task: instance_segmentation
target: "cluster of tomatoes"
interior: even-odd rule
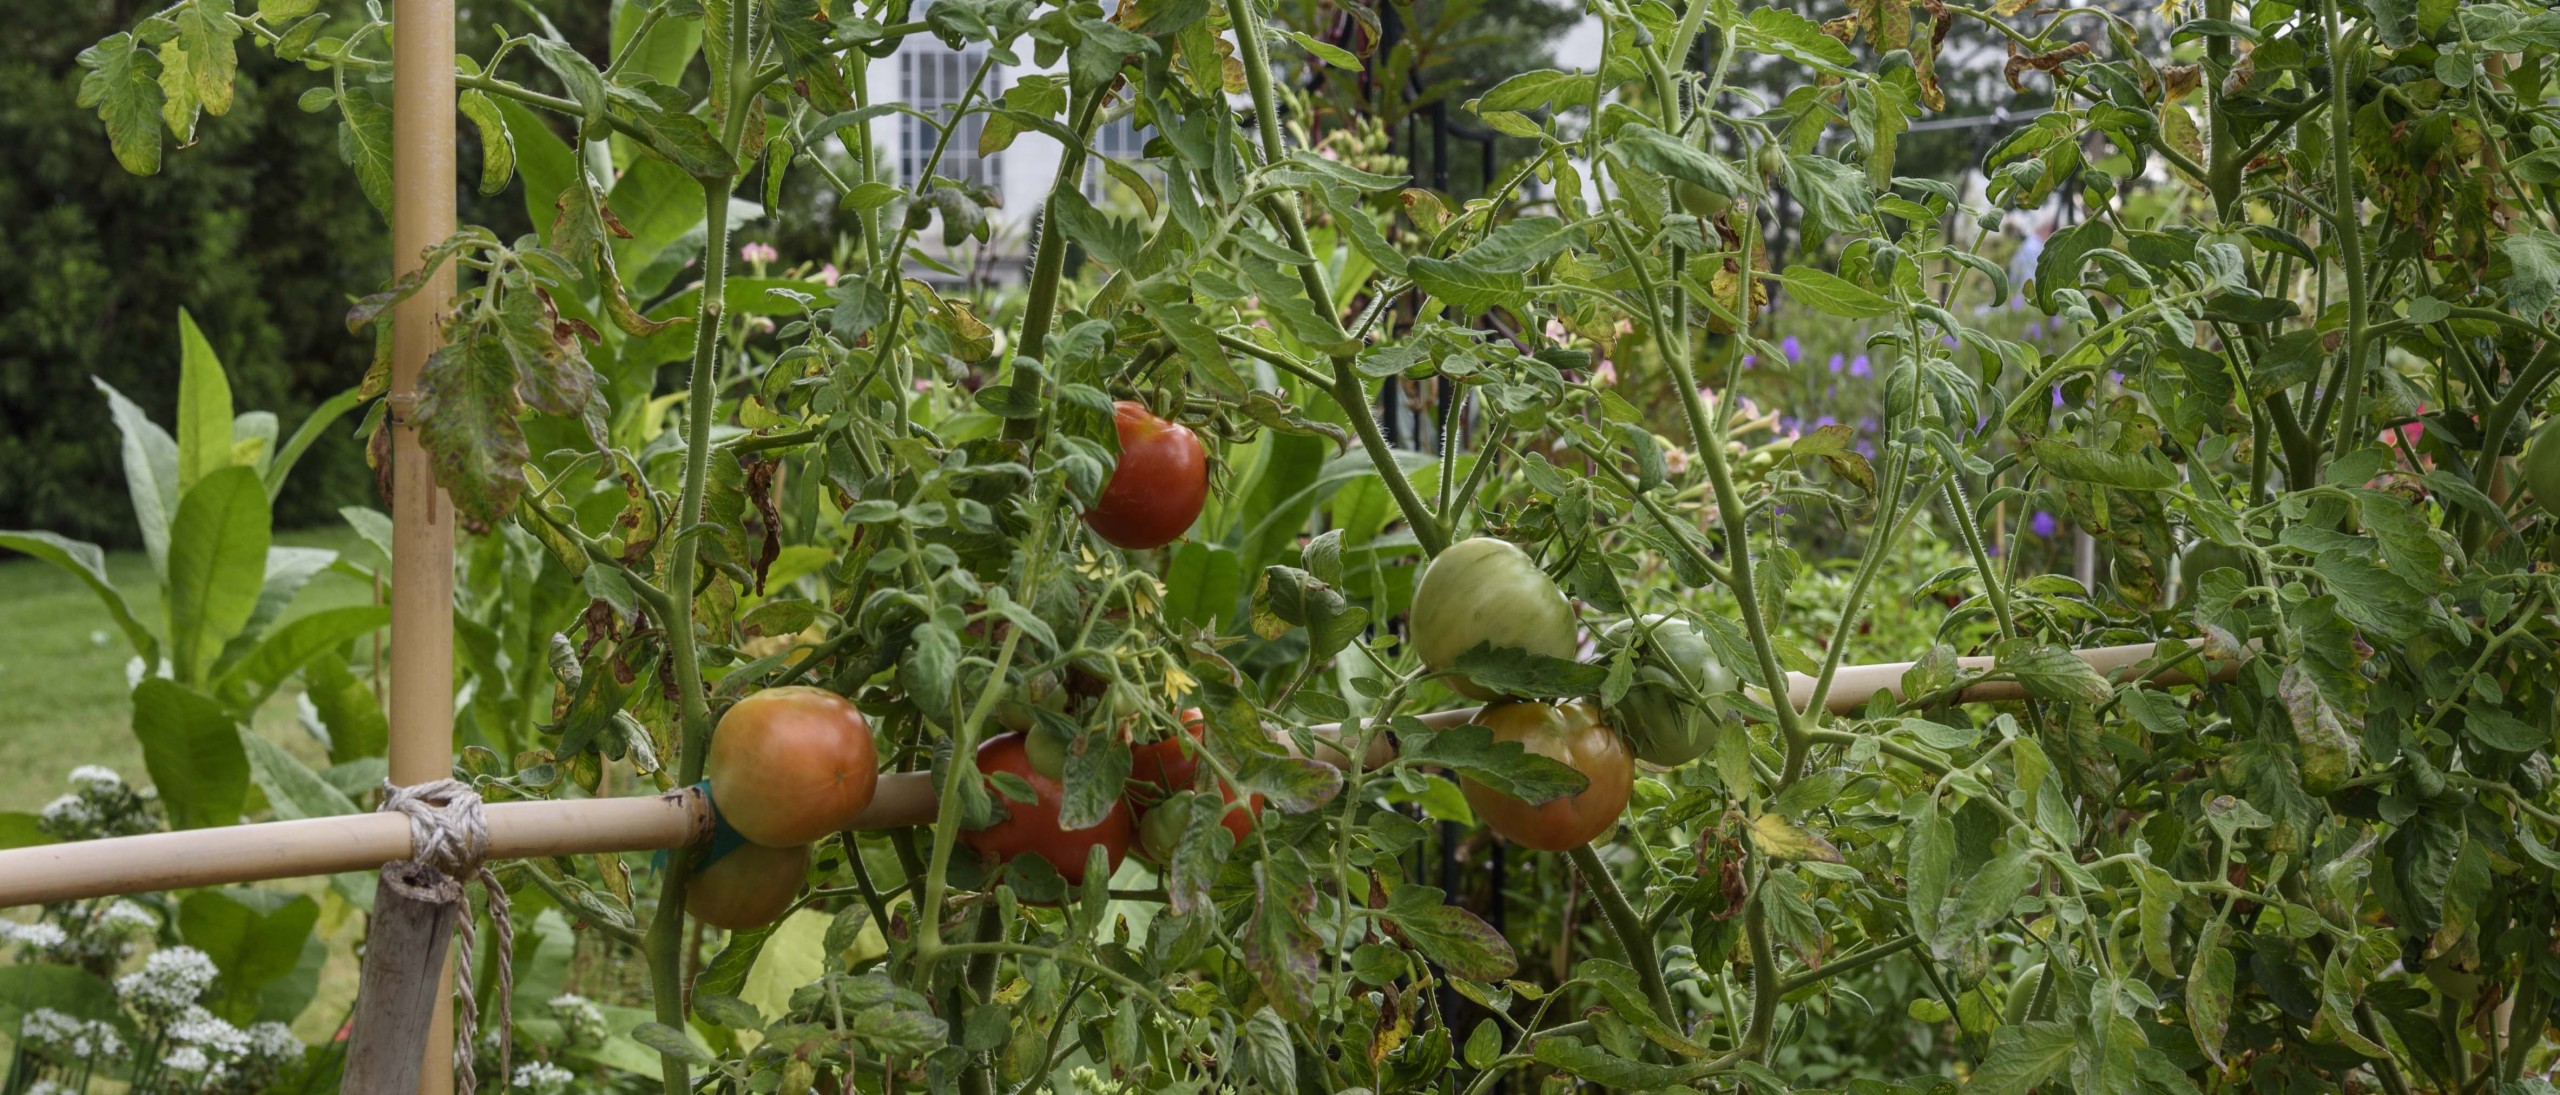
[[[872,801],[878,781],[878,757],[869,722],[848,699],[821,688],[783,687],[755,693],[727,710],[715,730],[706,768],[713,803],[723,821],[744,840],[707,859],[687,890],[686,909],[699,920],[732,931],[770,924],[788,910],[805,880],[812,842],[851,826]],[[999,860],[1032,851],[1048,858],[1069,881],[1081,881],[1087,847],[1101,843],[1116,867],[1145,808],[1193,784],[1198,762],[1177,737],[1135,749],[1129,799],[1096,829],[1061,831],[1057,824],[1061,790],[1055,750],[1046,764],[1036,763],[1027,736],[1010,732],[985,742],[978,752],[981,773],[1011,771],[1030,782],[1040,797],[1038,804],[1012,804],[1008,820],[968,835],[970,845]],[[1205,505],[1208,477],[1206,449],[1193,431],[1155,416],[1139,403],[1123,400],[1114,407],[1121,457],[1085,522],[1106,541],[1134,551],[1162,547],[1187,531]],[[1248,815],[1236,812],[1227,824],[1242,839]]]
[[[707,771],[720,817],[746,842],[708,861],[688,891],[687,912],[708,923],[738,931],[769,923],[787,911],[802,885],[813,841],[851,826],[871,803],[878,779],[877,754],[868,722],[848,699],[820,689],[786,686],[751,695],[724,714],[712,740]],[[1488,703],[1473,719],[1505,741],[1579,771],[1589,782],[1580,792],[1533,804],[1461,775],[1461,790],[1477,816],[1503,838],[1540,851],[1569,851],[1606,833],[1631,797],[1635,760],[1668,767],[1692,760],[1711,746],[1720,724],[1696,699],[1731,687],[1731,679],[1686,622],[1650,617],[1616,623],[1603,637],[1609,644],[1642,643],[1634,684],[1606,714],[1595,703],[1512,699],[1456,673],[1448,679],[1460,692]],[[1003,819],[960,838],[993,866],[1036,855],[1070,885],[1082,885],[1095,858],[1114,871],[1133,848],[1153,863],[1169,862],[1191,811],[1164,808],[1187,793],[1216,791],[1225,803],[1221,822],[1239,843],[1250,838],[1264,801],[1203,772],[1201,715],[1183,711],[1184,732],[1131,746],[1131,769],[1122,792],[1093,825],[1068,830],[1061,823],[1066,762],[1077,741],[1033,716],[1032,706],[1065,707],[1065,690],[1034,683],[1001,714],[1008,728],[977,747],[976,766],[1006,810]],[[1430,562],[1416,590],[1408,626],[1418,655],[1432,670],[1452,671],[1461,655],[1486,644],[1567,660],[1578,654],[1580,622],[1561,590],[1519,547],[1498,539],[1476,538],[1453,545]],[[1206,502],[1206,451],[1194,433],[1126,400],[1115,407],[1122,456],[1086,522],[1104,540],[1135,551],[1161,547],[1187,532]],[[1032,792],[1030,802],[998,793],[996,775],[1015,777]]]

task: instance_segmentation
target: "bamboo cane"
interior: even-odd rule
[[[452,768],[454,523],[452,507],[434,483],[432,467],[409,417],[420,371],[441,340],[436,315],[454,295],[455,275],[449,263],[394,311],[390,394],[393,545],[391,692],[388,753],[390,779],[405,785],[448,778]],[[392,215],[394,277],[417,269],[426,250],[454,233],[458,216],[453,0],[403,0],[394,7]],[[446,1095],[452,1091],[451,969],[445,967],[418,1050],[424,1058],[415,1089],[421,1095]],[[443,945],[386,947],[377,937],[372,945],[385,951],[443,954]],[[450,931],[448,919],[403,921],[421,928]]]
[[[0,851],[0,907],[371,869],[412,855],[407,818],[391,815],[360,815],[197,830]],[[686,846],[709,837],[713,822],[704,796],[687,788],[656,797],[496,803],[485,808],[493,859],[635,851]],[[872,801],[848,828],[867,831],[931,824],[937,814],[937,795],[929,772],[883,773]],[[1880,692],[1899,696],[1901,677],[1915,662],[1842,667],[1824,705],[1833,714],[1854,712]],[[2101,674],[2119,682],[2157,651],[2150,643],[2074,652]],[[2209,671],[2155,670],[2145,678],[2154,685],[2169,686],[2230,678],[2240,663],[2214,663]],[[1348,760],[1338,723],[1310,727],[1315,759],[1338,765]],[[2026,691],[2017,682],[1993,680],[1969,685],[1958,697],[1963,703],[2023,699]],[[1396,757],[1392,737],[1378,733],[1362,758],[1363,768],[1381,767]],[[1479,708],[1467,707],[1420,715],[1425,724],[1444,729],[1468,721]],[[1790,697],[1799,707],[1810,699],[1813,681],[1791,674]],[[1963,658],[1958,668],[1975,674],[1993,669],[1989,658]]]

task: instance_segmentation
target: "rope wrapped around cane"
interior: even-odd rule
[[[499,1083],[503,1085],[511,1065],[511,1029],[513,933],[506,890],[484,863],[490,844],[479,795],[469,784],[453,778],[406,786],[385,782],[379,811],[403,813],[410,819],[413,853],[410,861],[433,868],[461,884],[477,878],[484,891],[498,946]],[[478,1010],[473,978],[476,920],[469,914],[467,892],[455,930],[456,959],[454,1068],[458,1091],[477,1091],[474,1054]]]

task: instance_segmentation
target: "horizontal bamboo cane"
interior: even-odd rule
[[[0,851],[0,907],[375,869],[412,855],[410,821],[404,815],[374,813],[179,831]],[[492,860],[678,847],[707,838],[713,826],[706,799],[686,789],[657,796],[494,803],[484,808]]]
[[[205,829],[0,851],[0,907],[373,869],[411,855],[408,821],[398,815],[370,814]],[[708,837],[712,824],[704,797],[688,789],[653,797],[497,803],[485,808],[493,859],[648,850],[686,846]],[[871,830],[927,825],[937,816],[937,794],[929,772],[883,773],[872,802],[849,828]],[[1854,712],[1881,691],[1899,695],[1901,677],[1915,662],[1842,667],[1824,704],[1831,713]],[[2150,643],[2075,651],[2099,673],[2117,681],[2156,652]],[[2023,699],[2026,690],[2015,681],[1986,681],[1963,690],[1964,703]],[[1337,723],[1312,727],[1315,759],[1338,764],[1348,759]],[[1362,767],[1377,768],[1395,759],[1393,739],[1380,733],[1369,744]],[[1421,721],[1440,729],[1465,723],[1479,708],[1467,707],[1421,715]],[[1811,699],[1813,679],[1791,673],[1789,700],[1800,708]],[[2150,675],[2161,686],[2194,683],[2193,673],[2171,670]],[[1976,673],[1993,669],[1992,658],[1962,658],[1958,667]],[[2216,665],[2215,680],[2236,672],[2237,662]]]

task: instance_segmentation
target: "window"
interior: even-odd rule
[[[1152,130],[1137,126],[1131,117],[1123,115],[1099,127],[1091,136],[1083,189],[1088,200],[1098,204],[1104,200],[1106,175],[1102,160],[1129,162],[1142,158],[1145,143],[1152,136]]]
[[[966,93],[971,78],[986,60],[985,48],[974,46],[958,52],[928,40],[910,39],[912,44],[898,53],[901,100],[927,116],[947,120]],[[933,174],[989,187],[1001,186],[1000,161],[977,154],[984,114],[972,114],[958,124]],[[911,186],[923,179],[939,136],[935,127],[911,116],[900,115],[899,166],[901,181]],[[997,74],[991,70],[979,101],[997,92]]]

